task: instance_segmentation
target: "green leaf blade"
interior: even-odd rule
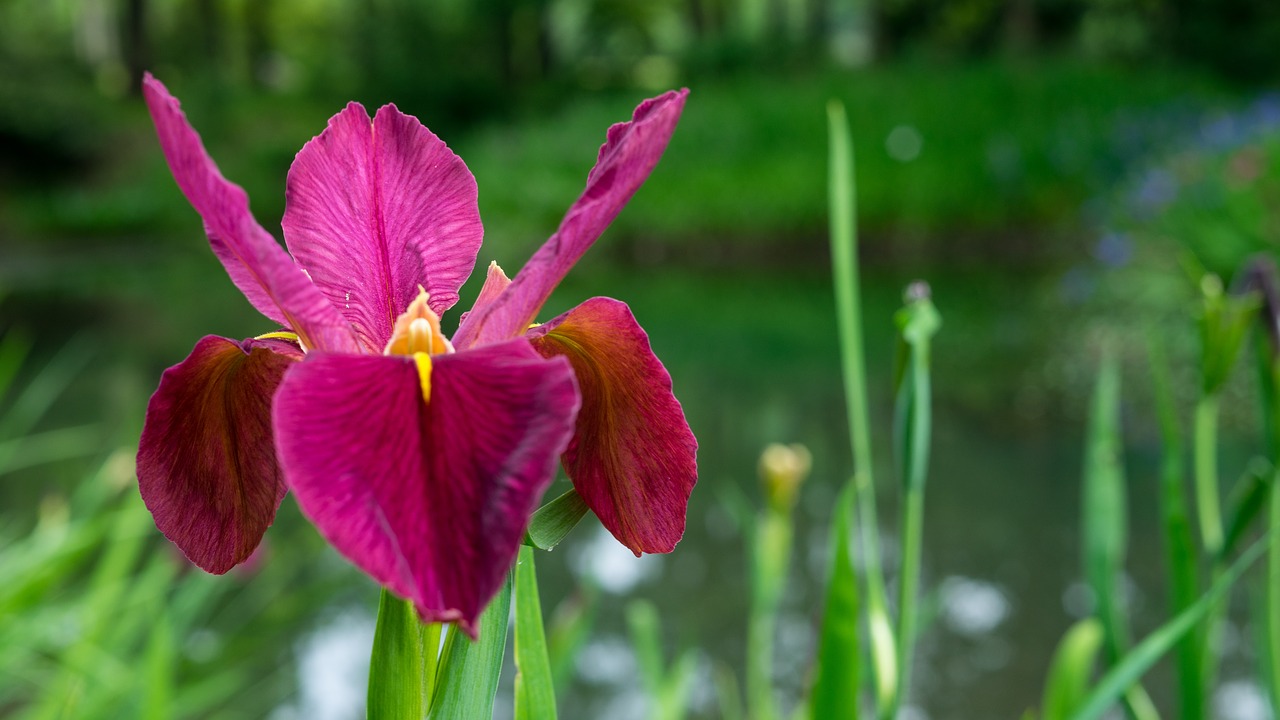
[[[505,650],[512,594],[512,584],[510,576],[481,616],[478,626],[478,639],[474,642],[454,626],[449,629],[442,654],[429,716],[430,720],[455,720],[461,718],[491,718]]]
[[[557,716],[553,677],[550,663],[534,564],[535,553],[531,547],[520,547],[515,572],[515,660],[517,669],[515,699],[515,720],[554,720]]]
[[[845,718],[856,720],[859,715],[858,696],[860,670],[858,617],[860,605],[857,582],[851,555],[853,512],[853,485],[848,484],[837,501],[830,541],[831,562],[821,625],[816,679],[810,694],[811,717],[817,720],[823,718]]]
[[[1246,570],[1269,548],[1270,536],[1265,536],[1244,552],[1195,604],[1158,628],[1130,651],[1108,672],[1101,679],[1081,704],[1080,709],[1070,716],[1072,720],[1098,720],[1167,652],[1187,633],[1209,613]]]
[[[1042,711],[1042,720],[1064,720],[1081,705],[1086,694],[1096,660],[1105,638],[1103,626],[1096,618],[1089,617],[1075,623],[1063,637],[1055,653],[1045,690]]]
[[[590,510],[576,490],[571,489],[539,508],[531,518],[524,540],[524,545],[543,550],[550,551],[564,539],[577,525]]]
[[[432,694],[438,655],[441,624],[422,624],[410,602],[399,599],[384,588],[381,597],[370,666],[367,701],[368,720],[393,720],[397,718],[424,718]]]

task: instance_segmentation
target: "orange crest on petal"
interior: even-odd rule
[[[384,355],[399,355],[412,356],[418,354],[435,355],[453,352],[454,348],[441,331],[439,316],[428,306],[429,294],[421,287],[419,295],[396,320],[391,338],[384,351]]]

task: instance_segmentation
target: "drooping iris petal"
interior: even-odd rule
[[[327,129],[300,150],[288,175],[283,225],[287,246],[314,281],[351,321],[371,352],[380,352],[390,337],[395,317],[417,296],[420,284],[430,294],[430,308],[439,315],[458,301],[457,292],[474,267],[483,234],[477,203],[477,184],[463,162],[414,117],[403,114],[392,105],[382,107],[371,122],[363,106],[353,102],[330,120]]]
[[[199,136],[189,124],[177,101],[157,79],[147,74],[144,80],[144,93],[164,154],[178,186],[202,218],[213,250],[236,285],[255,308],[274,321],[295,331],[307,347],[331,350],[355,350],[355,342],[350,326],[276,241],[252,217],[244,190],[224,178],[205,150]]]
[[[636,108],[632,121],[611,126],[583,193],[569,210],[558,229],[519,272],[505,292],[486,307],[475,309],[453,337],[454,346],[460,349],[503,340],[521,334],[533,321],[550,294],[568,271],[599,237],[645,180],[656,165],[666,147],[684,106],[687,90],[670,92],[646,101]]]
[[[571,437],[578,403],[572,368],[562,359],[545,360],[522,339],[469,351],[431,357],[430,402],[424,401],[416,363],[411,357],[312,354],[289,373],[275,397],[274,420],[280,461],[300,507],[330,543],[375,580],[412,602],[427,621],[457,621],[468,631],[509,570],[529,518],[554,475],[556,460]]]
[[[670,552],[683,535],[688,500],[697,479],[696,456],[697,442],[672,391],[670,375],[652,352],[647,336],[625,304],[610,298],[593,298],[555,319],[530,331],[528,336],[543,356],[563,355],[572,363],[582,398],[575,435],[563,457],[564,466],[577,491],[613,535],[636,554]]]
[[[163,534],[177,545],[192,562],[210,573],[223,574],[250,556],[273,520],[286,489],[276,461],[271,425],[271,399],[286,370],[303,356],[293,344],[271,340],[247,340],[242,342],[206,335],[183,362],[167,370],[149,404],[139,446],[137,469],[141,496]]]

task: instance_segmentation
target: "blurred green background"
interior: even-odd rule
[[[1154,501],[1155,438],[1141,351],[1147,329],[1166,331],[1188,398],[1194,385],[1193,291],[1178,259],[1186,250],[1226,277],[1244,256],[1280,244],[1280,4],[1264,0],[9,0],[0,7],[0,553],[0,710],[55,716],[63,695],[82,698],[78,717],[360,718],[377,588],[328,549],[287,499],[258,563],[219,579],[189,569],[151,526],[129,474],[144,407],[161,374],[206,333],[243,338],[273,329],[240,297],[208,250],[199,219],[172,182],[137,91],[141,71],[152,70],[178,97],[226,176],[246,188],[260,223],[277,232],[292,155],[346,102],[395,103],[440,134],[476,174],[487,239],[479,257],[515,272],[579,193],[608,124],[626,119],[639,100],[675,86],[692,89],[683,120],[654,176],[552,299],[546,318],[594,294],[628,301],[666,363],[702,449],[687,538],[673,555],[635,560],[589,520],[541,564],[544,607],[568,609],[592,597],[595,623],[560,691],[562,718],[642,718],[646,712],[622,619],[626,597],[648,597],[659,607],[670,647],[702,647],[691,715],[717,718],[710,679],[716,667],[741,668],[745,615],[744,546],[731,508],[758,501],[755,460],[767,441],[803,442],[814,451],[814,471],[801,500],[793,584],[784,600],[777,685],[787,708],[810,672],[830,503],[850,469],[835,338],[826,232],[825,102],[846,103],[856,145],[869,366],[879,454],[888,469],[892,316],[907,281],[926,278],[946,325],[935,342],[935,438],[924,542],[925,585],[933,615],[924,632],[911,704],[922,718],[1013,717],[1036,701],[1056,638],[1087,609],[1076,559],[1083,410],[1101,342],[1117,344],[1127,358],[1133,541],[1127,598],[1141,633],[1163,605]],[[1217,716],[1250,719],[1263,699],[1249,671],[1248,617],[1234,625]],[[1257,437],[1245,381],[1225,403],[1224,451]],[[879,489],[891,554],[894,487]],[[1166,667],[1148,684],[1158,702],[1173,695]]]

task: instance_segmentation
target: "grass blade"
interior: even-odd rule
[[[698,676],[696,672],[698,657],[695,651],[690,649],[682,652],[666,675],[658,694],[653,720],[682,720],[686,717],[689,703],[689,697],[695,680]]]
[[[656,698],[660,690],[664,676],[659,621],[657,611],[651,602],[643,600],[635,600],[627,604],[626,619],[642,684],[651,698]]]
[[[1096,604],[1095,612],[1103,626],[1108,659],[1114,663],[1124,654],[1130,642],[1127,620],[1116,583],[1122,573],[1127,541],[1126,505],[1123,468],[1121,463],[1119,367],[1114,357],[1109,354],[1104,357],[1095,389],[1088,430],[1083,485],[1082,518],[1083,553],[1086,579],[1093,592]],[[1141,687],[1134,687],[1126,694],[1126,708],[1132,718],[1157,717],[1154,706]]]
[[[433,720],[454,720],[460,718],[491,718],[493,713],[493,706],[505,650],[512,593],[511,574],[480,617],[478,639],[473,642],[455,627],[449,628],[441,658],[429,718]]]
[[[1261,646],[1264,663],[1262,684],[1266,687],[1274,707],[1280,707],[1280,530],[1280,492],[1276,492],[1273,487],[1268,505],[1268,529],[1272,539],[1268,554],[1264,598],[1262,627],[1265,634]],[[1265,447],[1274,472],[1280,473],[1280,408],[1280,350],[1277,346],[1275,334],[1268,332],[1265,337],[1269,340],[1258,342],[1257,352]],[[1275,328],[1277,308],[1270,301],[1275,295],[1272,288],[1263,293],[1268,300],[1261,317]],[[1272,477],[1273,486],[1278,478]]]
[[[1090,617],[1079,621],[1070,628],[1061,641],[1055,653],[1045,690],[1042,711],[1042,720],[1064,720],[1080,706],[1086,695],[1098,654],[1102,647],[1105,637],[1103,626],[1096,618]]]
[[[1270,462],[1260,457],[1255,457],[1246,468],[1244,474],[1235,484],[1228,501],[1227,525],[1222,548],[1219,553],[1218,562],[1224,562],[1233,554],[1239,543],[1254,522],[1262,513],[1271,492],[1275,471]]]
[[[737,679],[732,669],[724,663],[717,662],[713,669],[713,679],[721,720],[744,720],[746,715],[742,705],[741,693]],[[856,720],[856,715],[851,715],[849,720]],[[852,686],[856,689],[856,685]]]
[[[1273,492],[1270,499],[1268,520],[1271,539],[1267,563],[1265,620],[1266,643],[1263,655],[1268,659],[1265,682],[1273,703],[1280,703],[1280,534],[1277,530],[1280,526],[1280,493]]]
[[[1230,566],[1198,601],[1153,632],[1129,652],[1109,671],[1105,674],[1081,704],[1080,709],[1071,716],[1071,720],[1096,720],[1104,715],[1142,676],[1216,605],[1239,578],[1267,549],[1272,539],[1268,536],[1254,543]]]
[[[535,553],[531,547],[520,547],[515,572],[515,607],[516,623],[514,644],[517,673],[515,683],[515,720],[554,720],[557,716],[554,685],[549,658],[534,564]]]
[[[851,550],[853,539],[853,484],[847,484],[836,503],[829,545],[831,561],[821,626],[815,682],[810,695],[811,717],[817,720],[824,718],[843,718],[857,720],[859,712],[860,647],[858,625],[859,597]]]
[[[409,601],[402,600],[383,588],[381,594],[369,673],[367,701],[367,717],[371,720],[393,720],[397,718],[420,718],[425,716],[433,690],[442,627],[439,623],[424,624]]]
[[[1160,474],[1160,505],[1169,578],[1171,614],[1177,615],[1193,605],[1199,593],[1200,577],[1194,534],[1187,506],[1184,487],[1185,470],[1182,445],[1168,368],[1162,344],[1153,335],[1148,344],[1161,437],[1162,451]],[[1206,717],[1202,664],[1203,634],[1198,628],[1187,633],[1178,643],[1176,650],[1176,666],[1180,716],[1186,718]]]
[[[637,600],[627,604],[627,620],[642,682],[649,697],[651,720],[681,720],[687,713],[689,694],[695,677],[696,655],[691,649],[681,653],[670,671],[664,668],[661,646],[661,631],[659,615],[653,604],[647,601]]]
[[[525,545],[549,551],[561,542],[577,525],[590,510],[576,490],[571,489],[539,508],[531,518],[524,541]]]
[[[594,625],[598,606],[598,591],[590,586],[584,586],[561,602],[553,612],[547,635],[548,652],[554,683],[557,688],[562,688],[570,681],[578,653],[589,638]]]
[[[1113,647],[1128,640],[1117,595],[1116,582],[1125,555],[1126,533],[1124,483],[1120,461],[1119,416],[1119,372],[1113,357],[1108,356],[1103,362],[1096,385],[1088,430],[1083,489],[1082,533],[1085,574],[1096,600],[1096,610]]]

